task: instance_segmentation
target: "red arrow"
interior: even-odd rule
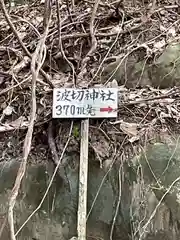
[[[109,107],[103,107],[105,108],[100,108],[100,112],[108,112],[108,113],[113,111],[113,108]]]

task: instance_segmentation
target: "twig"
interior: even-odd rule
[[[18,171],[13,189],[12,188],[11,195],[9,201],[8,216],[8,220],[10,228],[10,234],[11,240],[16,240],[14,226],[13,210],[15,205],[16,199],[19,191],[20,185],[25,173],[26,169],[27,161],[28,157],[31,147],[32,135],[33,133],[34,123],[36,116],[36,80],[38,76],[40,68],[41,68],[44,62],[46,55],[45,46],[45,42],[48,32],[50,17],[49,17],[44,34],[43,38],[40,41],[32,57],[31,69],[32,73],[32,103],[30,119],[30,123],[29,124],[27,133],[24,141],[23,152],[23,158],[19,168]],[[36,62],[37,64],[37,69],[36,66]]]
[[[96,49],[97,45],[97,41],[95,37],[94,24],[94,22],[95,18],[99,3],[100,3],[100,0],[96,0],[94,5],[91,18],[90,23],[90,32],[92,44],[91,48],[88,53],[87,55],[89,56],[93,54]]]
[[[168,161],[167,165],[164,170],[162,174],[163,176],[168,169],[170,164],[170,163],[174,156],[176,152],[179,145],[180,136],[178,136],[174,150]]]
[[[63,40],[75,38],[79,38],[83,37],[86,38],[90,36],[90,32],[88,33],[83,33],[69,34],[62,36],[61,39]],[[120,34],[125,34],[131,32],[129,31],[134,31],[138,29],[146,23],[141,23],[137,25],[132,27],[129,29],[121,30],[119,34],[122,35]],[[117,35],[117,32],[111,32],[107,33],[97,33],[93,34],[96,35],[94,36],[100,38],[107,37],[111,37]]]
[[[24,80],[23,80],[15,85],[14,85],[10,87],[8,87],[4,89],[0,92],[0,96],[6,93],[12,89],[19,87],[19,86],[27,81],[32,77],[30,76],[26,76],[29,75],[29,72],[25,77],[24,75]],[[44,82],[39,79],[37,79],[37,83],[38,82],[44,85],[45,85],[45,82]]]
[[[73,23],[73,21],[70,8],[69,0],[66,0],[67,9],[69,17],[71,23]],[[71,1],[72,3],[72,7],[74,10],[74,1],[73,0]],[[57,2],[57,1],[56,0],[56,2]]]
[[[75,75],[74,65],[68,60],[63,49],[61,37],[61,21],[60,12],[59,1],[57,0],[56,1],[57,14],[58,20],[58,25],[59,41],[59,47],[64,59],[65,59],[71,68],[72,70],[73,77],[73,81],[74,87],[76,86]],[[69,0],[68,1],[69,3]]]
[[[156,182],[158,187],[161,188],[160,180],[157,178],[155,173],[154,172],[148,159],[144,148],[142,146],[141,149],[143,153],[145,160],[151,173],[154,178],[154,179]]]
[[[89,60],[89,56],[91,56],[94,52],[96,49],[97,45],[97,41],[95,36],[94,27],[94,22],[98,6],[100,2],[100,0],[95,0],[95,3],[93,9],[91,18],[90,23],[90,32],[91,40],[92,44],[90,49],[86,56],[84,58],[81,63],[81,70],[79,74],[78,75],[78,80],[79,80],[83,79],[83,75],[88,61]]]
[[[0,240],[1,238],[1,237],[5,227],[6,227],[7,221],[7,217],[6,215],[3,221],[1,226],[0,227]]]
[[[114,164],[118,156],[117,152],[115,151],[113,158],[113,161],[112,161],[108,170],[105,174],[102,180],[95,196],[89,211],[87,215],[87,217],[86,221],[87,221],[92,211],[96,201],[99,195],[101,189],[106,179]]]
[[[53,161],[55,165],[56,166],[57,166],[59,161],[59,157],[57,151],[55,143],[53,136],[52,121],[49,122],[48,133],[48,142],[51,152]],[[63,166],[61,167],[60,165],[59,170],[59,174],[65,182],[65,184],[69,186],[69,182],[67,177],[63,168]]]
[[[119,207],[121,202],[122,190],[122,173],[123,175],[122,171],[122,168],[123,162],[121,161],[121,164],[118,172],[119,184],[119,193],[118,200],[115,213],[113,220],[112,226],[111,227],[110,236],[110,240],[114,239],[113,238],[113,232],[117,216],[118,216]],[[122,153],[121,155],[121,160],[122,160]]]
[[[142,227],[143,231],[140,235],[139,240],[141,240],[148,226],[155,215],[157,211],[158,208],[163,201],[166,196],[171,190],[171,189],[174,185],[174,184],[180,180],[180,177],[179,177],[175,179],[169,187],[162,197],[159,201],[150,217],[146,224]]]
[[[57,152],[55,143],[53,138],[52,127],[52,121],[50,121],[48,129],[48,142],[51,152],[53,160],[57,167],[58,161],[59,163],[59,158]]]
[[[21,21],[26,23],[31,26],[31,27],[39,38],[41,36],[37,28],[30,22],[25,19],[15,15],[11,15],[11,17],[18,18],[18,21]]]
[[[23,57],[20,51],[17,50],[11,47],[8,47],[0,46],[0,51],[12,51],[21,61],[23,58]]]
[[[58,163],[50,180],[49,184],[43,197],[37,208],[33,211],[23,224],[21,226],[16,233],[15,236],[19,235],[18,234],[23,228],[27,223],[41,207],[47,195],[52,184],[56,174],[60,166],[64,155],[68,145],[71,139],[71,137],[73,126],[73,122],[72,120],[70,130],[69,132],[68,139],[65,145],[61,155],[59,159]]]
[[[122,13],[123,15],[121,23],[119,27],[120,29],[117,34],[115,41],[114,40],[111,46],[108,50],[104,58],[100,64],[96,72],[91,80],[88,85],[90,85],[93,81],[99,72],[99,71],[101,68],[104,62],[106,61],[107,57],[112,49],[116,43],[119,37],[119,36],[122,31],[122,27],[124,23],[124,19],[125,15],[123,11]]]
[[[135,104],[145,103],[151,101],[157,100],[164,99],[168,98],[172,96],[176,93],[179,93],[177,92],[172,92],[174,91],[170,92],[170,93],[155,97],[151,97],[146,99],[142,99],[126,102],[123,103],[123,102],[120,103],[118,109],[124,106],[137,105]]]
[[[9,16],[7,11],[3,0],[0,0],[0,3],[2,11],[6,20],[10,27],[12,31],[16,37],[23,50],[27,56],[31,59],[32,59],[32,55],[31,54],[26,47],[19,36]],[[50,80],[49,76],[41,69],[40,68],[40,73],[44,76],[47,83],[53,88],[54,88],[54,86]]]

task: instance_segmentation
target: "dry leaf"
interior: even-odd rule
[[[23,60],[21,62],[14,66],[12,70],[14,74],[17,74],[24,68],[28,65],[30,61],[29,57],[25,56]]]
[[[3,82],[4,84],[5,79],[5,75],[2,73],[0,73],[0,86]]]
[[[20,117],[14,121],[8,124],[11,126],[15,128],[26,127],[29,125],[28,121],[26,121],[26,118],[22,116]]]
[[[114,159],[112,158],[110,158],[104,161],[103,162],[103,167],[106,171],[109,170],[109,169],[112,165]]]
[[[169,29],[167,33],[169,35],[173,37],[177,36],[176,35],[176,32],[175,27],[173,27]]]
[[[2,132],[11,131],[19,128],[28,127],[28,123],[29,124],[27,120],[26,122],[26,118],[21,116],[22,117],[20,117],[14,121],[9,123],[3,124],[5,125],[0,126],[0,132]]]
[[[136,93],[129,93],[128,98],[129,96],[129,100],[134,100],[138,97]]]
[[[159,29],[160,27],[160,31],[165,32],[167,29],[162,25],[160,25]]]
[[[114,78],[112,81],[107,83],[106,87],[109,88],[118,88],[118,84],[116,80]]]
[[[160,41],[155,43],[154,46],[155,50],[161,50],[166,44],[166,43],[164,39]]]
[[[138,134],[138,132],[137,128],[139,126],[135,123],[131,123],[125,122],[123,121],[120,125],[120,129],[126,134],[131,137],[139,135]]]
[[[131,138],[127,140],[132,143],[139,140],[140,138],[140,136],[134,136]]]
[[[3,114],[7,116],[10,116],[12,113],[14,109],[13,107],[9,106],[8,106],[3,110]]]
[[[120,26],[116,26],[112,28],[110,32],[113,33],[119,33],[123,30],[122,29]]]
[[[64,86],[68,81],[68,79],[67,75],[63,74],[65,73],[60,73],[58,74],[54,74],[53,79],[51,81],[56,88]]]
[[[93,148],[96,154],[98,154],[99,157],[103,158],[109,156],[109,150],[108,152],[109,147],[109,143],[106,141],[96,141],[91,144],[91,145]]]

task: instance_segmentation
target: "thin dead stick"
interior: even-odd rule
[[[92,44],[90,49],[89,51],[83,60],[81,64],[81,67],[82,73],[83,71],[86,66],[88,59],[89,61],[89,56],[91,56],[93,54],[97,47],[97,41],[95,35],[94,26],[94,22],[96,14],[100,0],[96,0],[94,5],[91,18],[90,23],[90,32],[91,40]]]
[[[96,201],[99,195],[101,189],[110,171],[111,171],[114,164],[116,160],[118,155],[117,155],[115,151],[115,154],[114,154],[112,163],[111,163],[109,168],[107,172],[105,174],[102,180],[95,196],[89,211],[87,215],[86,221],[87,221],[92,211]]]
[[[164,170],[162,174],[163,175],[164,175],[166,171],[167,171],[172,160],[176,152],[179,145],[180,136],[179,135],[176,141],[176,144],[173,152],[168,161],[167,165]]]
[[[122,168],[123,164],[122,157],[122,153],[121,156],[121,164],[118,172],[119,184],[119,191],[118,200],[115,212],[113,219],[113,220],[110,233],[110,240],[114,239],[113,238],[113,233],[115,225],[115,224],[118,214],[121,201],[122,191],[122,175],[123,173]]]
[[[50,121],[48,129],[48,142],[50,150],[51,150],[52,158],[56,166],[57,166],[58,162],[59,162],[59,158],[56,147],[55,142],[53,137],[53,133],[51,132],[53,132],[52,127],[52,121]]]
[[[57,14],[58,20],[58,26],[59,42],[59,48],[63,56],[63,57],[71,68],[72,69],[73,81],[74,87],[76,86],[75,77],[75,73],[74,66],[67,58],[63,49],[61,37],[61,21],[60,12],[59,1],[57,0],[56,1]]]
[[[24,83],[28,81],[31,77],[32,76],[27,76],[30,74],[28,73],[25,77],[24,75],[24,79],[20,82],[15,85],[14,85],[10,87],[8,87],[4,89],[0,92],[0,96],[6,93],[12,89],[19,87]],[[44,85],[46,83],[43,82],[39,79],[37,79],[37,83],[38,81],[39,83]]]
[[[150,101],[152,101],[164,99],[168,98],[174,95],[175,94],[179,93],[178,91],[176,92],[172,92],[174,91],[170,92],[170,93],[155,97],[151,97],[146,99],[141,99],[133,101],[125,102],[120,103],[118,109],[121,107],[126,106],[134,105],[142,103],[146,103]],[[179,96],[178,97],[179,99]]]
[[[39,38],[41,35],[36,27],[30,22],[23,18],[16,15],[12,15],[10,16],[19,19],[15,22],[17,22],[21,21],[27,23],[34,31]]]
[[[2,224],[0,228],[0,240],[2,235],[2,234],[7,223],[7,215],[4,219]]]
[[[19,36],[9,16],[7,11],[3,0],[0,0],[0,5],[5,18],[10,27],[12,31],[16,37],[24,52],[30,59],[32,59],[32,55],[31,54],[26,47]],[[47,83],[53,88],[54,88],[54,86],[50,80],[49,76],[41,69],[40,68],[40,72],[44,77]]]
[[[90,25],[90,32],[92,44],[90,51],[89,50],[88,55],[91,55],[96,49],[97,45],[97,41],[95,37],[94,24],[96,14],[100,1],[101,0],[96,0],[94,5],[91,18]]]
[[[39,205],[38,206],[31,214],[18,230],[15,235],[16,237],[18,234],[23,228],[27,223],[41,207],[49,191],[55,177],[58,170],[60,166],[64,155],[68,145],[71,139],[71,137],[73,126],[73,122],[72,120],[70,130],[69,132],[68,139],[65,145],[61,155],[59,159],[58,163],[50,180],[49,184],[43,197]]]
[[[77,33],[75,34],[68,34],[61,37],[62,40],[70,39],[74,38],[78,38],[82,37],[86,38],[90,36],[90,33]],[[137,30],[145,24],[146,23],[141,23],[137,25],[127,29],[123,30],[122,29],[119,33],[119,35],[129,33],[129,32]],[[97,33],[93,34],[95,35],[95,37],[101,38],[108,37],[112,37],[117,35],[117,32],[111,32],[107,33]]]
[[[50,121],[48,129],[48,141],[49,147],[51,151],[52,157],[53,163],[54,161],[55,166],[57,166],[59,161],[59,157],[57,151],[54,138],[53,137],[53,125],[52,121]],[[66,185],[70,185],[69,184],[63,165],[62,167],[60,166],[58,170],[59,174],[63,179],[64,180]]]
[[[24,141],[23,152],[23,158],[18,171],[14,186],[12,190],[11,195],[9,200],[8,215],[8,219],[10,230],[10,236],[11,240],[16,240],[15,234],[14,223],[13,211],[18,193],[20,188],[20,185],[25,173],[26,169],[27,161],[28,157],[31,147],[32,135],[33,133],[34,123],[36,116],[36,80],[38,76],[40,69],[42,66],[44,62],[46,55],[45,46],[45,42],[48,32],[49,27],[50,17],[49,17],[44,34],[44,35],[37,46],[35,52],[32,57],[31,69],[32,73],[32,88],[31,92],[32,96],[32,109],[30,117],[30,121],[27,133]],[[37,64],[37,69],[36,66],[36,62]]]
[[[90,85],[96,77],[100,70],[104,62],[106,61],[107,57],[116,43],[122,30],[122,25],[123,27],[125,15],[123,11],[122,13],[122,20],[119,27],[120,29],[118,32],[116,37],[112,44],[108,50],[104,58],[100,64],[96,72],[91,80],[88,85]]]
[[[145,233],[147,228],[151,221],[154,217],[159,207],[168,193],[170,192],[172,187],[179,181],[180,181],[180,177],[179,177],[175,179],[171,184],[167,190],[159,201],[150,217],[146,224],[142,227],[143,231],[140,235],[139,240],[143,240],[142,239]]]

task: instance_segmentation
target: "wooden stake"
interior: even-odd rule
[[[80,160],[79,179],[79,194],[78,213],[78,219],[77,226],[78,236],[78,240],[86,240],[86,227],[87,207],[87,190],[88,170],[88,145],[89,125],[89,119],[87,119],[81,121],[81,137],[80,156]]]

